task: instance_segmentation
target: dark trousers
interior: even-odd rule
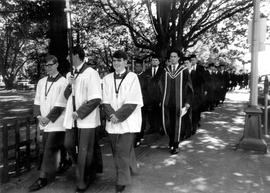
[[[150,129],[150,133],[157,133],[155,132],[159,133],[161,128],[162,122],[162,113],[161,108],[158,103],[157,103],[150,105],[147,110],[148,110],[147,112],[149,120]]]
[[[141,130],[140,132],[135,134],[135,144],[133,145],[136,145],[136,143],[142,141],[140,140],[144,137],[144,133],[146,128],[147,115],[147,111],[145,107],[142,107],[141,109],[142,117],[142,121]]]
[[[195,134],[198,128],[199,123],[201,118],[201,113],[200,109],[194,109],[196,110],[192,110],[192,134]]]
[[[76,163],[76,183],[77,187],[83,189],[87,187],[91,181],[95,179],[97,171],[98,172],[102,172],[102,158],[101,151],[100,147],[98,143],[98,138],[96,138],[96,129],[98,128],[91,128],[89,129],[78,129],[78,138],[79,136],[78,145],[78,155],[76,154],[75,145],[75,140],[74,135],[75,137],[74,129],[70,129],[66,130],[66,133],[65,146],[74,163]]]
[[[172,147],[177,148],[179,144],[179,142],[176,138],[176,123],[178,118],[179,120],[179,116],[177,115],[176,108],[174,107],[166,107],[164,113],[165,113],[164,117],[165,115],[166,124],[164,129],[165,129],[169,138],[169,146]]]
[[[134,137],[134,133],[126,133],[124,134],[109,134],[114,161],[116,170],[116,178],[117,176],[116,183],[118,185],[127,185],[131,183],[131,174],[133,174],[137,173],[138,168],[137,167],[136,159],[133,145]]]
[[[44,149],[41,167],[41,170],[40,177],[47,178],[54,178],[57,168],[58,163],[57,162],[57,156],[60,150],[63,148],[65,136],[65,132],[60,131],[58,132],[44,132],[43,135],[43,141]]]

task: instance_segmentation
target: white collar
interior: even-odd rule
[[[197,66],[197,64],[193,65],[193,70],[196,70]]]
[[[171,66],[175,66],[175,68],[176,70],[179,65],[179,63],[177,63],[173,65],[172,63]]]
[[[117,74],[120,75],[121,75],[125,73],[126,71],[125,67],[124,70]],[[115,72],[116,74],[118,73],[116,72]]]
[[[85,62],[83,61],[80,65],[74,68],[74,70],[80,71],[79,70],[81,69]]]

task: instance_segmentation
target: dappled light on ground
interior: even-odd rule
[[[265,165],[270,163],[270,155],[257,154],[256,152],[239,150],[235,148],[243,134],[245,117],[244,110],[248,97],[241,94],[240,99],[232,95],[234,100],[238,102],[232,102],[230,98],[226,100],[222,107],[218,107],[214,112],[205,112],[202,117],[202,126],[198,130],[196,135],[187,140],[182,141],[179,145],[180,149],[180,153],[176,155],[170,155],[168,147],[168,137],[165,136],[160,140],[150,145],[151,151],[151,163],[147,163],[142,157],[141,161],[145,163],[146,167],[145,174],[153,172],[152,169],[154,169],[154,175],[157,176],[163,175],[162,181],[163,186],[156,184],[157,190],[167,188],[165,192],[180,193],[230,193],[228,192],[237,193],[256,192],[266,193],[266,189],[270,187],[270,178],[269,171],[261,168],[261,164]],[[150,176],[150,180],[155,178]],[[161,151],[163,154],[156,153]]]
[[[168,137],[157,134],[150,135],[146,135],[141,146],[135,149],[136,154],[139,165],[139,174],[133,177],[132,185],[127,187],[126,193],[144,193],[148,192],[161,193],[270,193],[270,154],[261,154],[251,151],[246,151],[236,148],[239,141],[243,134],[245,118],[245,114],[244,110],[248,100],[248,90],[243,91],[237,91],[239,96],[229,93],[224,104],[216,108],[215,111],[203,113],[202,118],[201,125],[196,134],[189,139],[183,141],[179,144],[180,152],[176,155],[171,155],[168,146]],[[115,169],[113,165],[113,157],[107,141],[105,139],[101,144],[103,152],[104,168],[104,172],[94,184],[87,192],[96,192],[109,193],[114,192]],[[66,186],[70,186],[71,192],[74,184],[67,183],[75,181],[71,178],[72,174],[64,177],[47,189],[53,192],[53,190],[60,190]]]

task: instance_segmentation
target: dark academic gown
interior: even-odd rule
[[[147,79],[147,94],[144,98],[144,104],[148,118],[150,127],[148,133],[160,132],[160,131],[162,124],[161,119],[162,121],[161,109],[160,105],[161,99],[160,101],[161,98],[159,90],[158,82],[162,74],[164,74],[164,68],[160,65],[158,69],[154,76],[152,76],[152,68],[147,69],[143,74]]]
[[[148,106],[150,102],[149,103],[148,83],[148,79],[147,75],[143,72],[142,72],[138,74],[137,75],[139,79],[140,84],[142,93],[144,106],[141,108],[142,116],[142,121],[141,132],[136,134],[135,143],[140,142],[144,135],[144,132],[146,128],[147,116],[147,106]]]
[[[192,84],[194,92],[193,100],[192,105],[192,114],[193,134],[195,134],[201,117],[201,113],[203,110],[203,105],[205,98],[204,94],[205,90],[205,85],[206,81],[205,76],[205,70],[203,66],[197,64],[196,69],[191,71],[191,76]]]
[[[165,133],[169,136],[170,140],[169,145],[171,147],[178,147],[179,142],[184,139],[186,136],[190,135],[192,125],[191,122],[191,114],[190,110],[182,117],[180,109],[187,103],[192,104],[192,100],[193,92],[192,84],[190,76],[188,69],[184,67],[179,65],[177,70],[173,74],[169,67],[166,67],[164,72],[160,78],[159,85],[162,98],[162,120],[163,126]]]

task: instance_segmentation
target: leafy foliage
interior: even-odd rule
[[[42,0],[24,1],[16,0],[8,1],[0,0],[0,10],[1,8],[0,19],[1,23],[0,30],[0,71],[4,81],[7,89],[12,89],[16,80],[17,76],[26,76],[26,69],[30,67],[38,57],[41,52],[44,52],[47,46],[47,42],[45,34],[47,30],[46,25],[47,27],[46,1]]]

